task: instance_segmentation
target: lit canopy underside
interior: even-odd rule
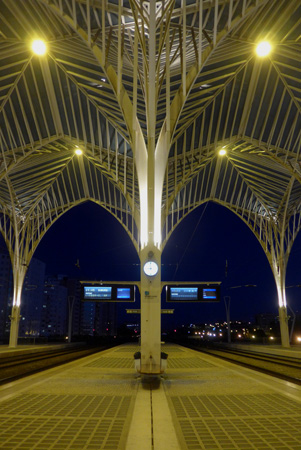
[[[139,121],[141,135],[148,144],[148,78],[150,73],[148,36],[149,24],[149,2],[126,0],[118,6],[116,1],[59,0],[55,1],[29,0],[22,2],[2,0],[0,4],[0,190],[1,230],[12,252],[17,233],[26,244],[20,244],[20,252],[27,261],[46,231],[56,219],[73,206],[90,199],[107,209],[124,225],[138,250],[140,200],[136,166],[139,147],[134,155],[135,116]],[[194,208],[208,200],[216,201],[234,211],[248,224],[268,252],[277,247],[282,235],[288,248],[299,229],[300,195],[301,71],[300,8],[298,0],[238,0],[194,1],[166,0],[157,3],[156,32],[155,106],[156,110],[155,138],[158,143],[161,130],[167,126],[166,114],[169,109],[171,136],[163,185],[162,206],[162,247],[181,219]],[[256,44],[262,38],[272,41],[272,53],[265,58],[257,58],[255,51]],[[36,36],[47,42],[47,54],[41,58],[32,53],[30,44]],[[77,145],[84,151],[80,157],[73,153]],[[223,146],[227,152],[222,158],[218,153]]]

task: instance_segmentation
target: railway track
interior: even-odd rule
[[[0,360],[0,385],[2,385],[16,380],[63,364],[92,354],[109,348],[108,346],[100,347],[88,347],[79,346],[81,347],[76,347],[60,349],[55,349],[30,354],[22,353],[18,355],[1,355]]]
[[[233,363],[280,378],[295,384],[301,385],[301,362],[300,358],[288,357],[277,355],[263,353],[246,350],[215,347],[197,347],[199,346],[184,344],[186,346],[195,350],[200,351]]]

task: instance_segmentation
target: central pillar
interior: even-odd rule
[[[17,346],[18,338],[19,324],[21,316],[20,313],[20,306],[14,305],[12,308],[12,313],[10,317],[11,322],[10,331],[9,347],[14,348],[18,347]]]
[[[148,245],[140,252],[141,270],[141,361],[140,372],[143,374],[161,374],[161,251],[154,246]],[[146,263],[149,265],[145,269],[151,268],[150,262],[158,265],[158,273],[146,275],[144,268]]]
[[[285,272],[286,274],[285,266],[278,265],[278,270],[274,270],[274,275],[277,289],[278,297],[278,301],[279,321],[280,327],[281,343],[282,347],[289,348],[290,346],[289,330],[288,323],[288,319],[286,301],[285,278]]]
[[[288,321],[287,310],[286,306],[279,306],[279,310],[278,308],[279,314],[280,331],[281,337],[281,343],[283,347],[288,348],[290,347],[290,343],[289,332]]]

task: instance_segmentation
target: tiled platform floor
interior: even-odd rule
[[[164,345],[163,350],[169,354],[167,371],[161,378],[161,383],[143,381],[134,370],[133,354],[138,348],[134,345],[123,345],[15,382],[0,388],[0,450],[90,450],[94,449],[159,450],[268,450],[301,450],[301,387],[215,359],[211,356],[173,345]]]

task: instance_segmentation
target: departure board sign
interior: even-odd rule
[[[198,287],[170,287],[170,300],[173,301],[197,301],[198,299]]]
[[[130,287],[117,287],[117,299],[122,300],[120,299],[127,300],[131,298],[131,291]]]
[[[166,301],[169,302],[218,302],[220,301],[220,285],[205,285],[199,284],[185,285],[178,284],[176,285],[166,285]]]
[[[88,284],[86,283],[82,285],[82,301],[105,302],[135,302],[135,285],[123,285],[111,284],[113,285],[106,284],[94,283]]]
[[[219,295],[218,289],[215,287],[213,288],[203,288],[203,301],[219,301],[218,297]]]
[[[92,300],[111,300],[112,298],[112,287],[102,286],[84,286],[84,299],[87,300],[91,299]]]

